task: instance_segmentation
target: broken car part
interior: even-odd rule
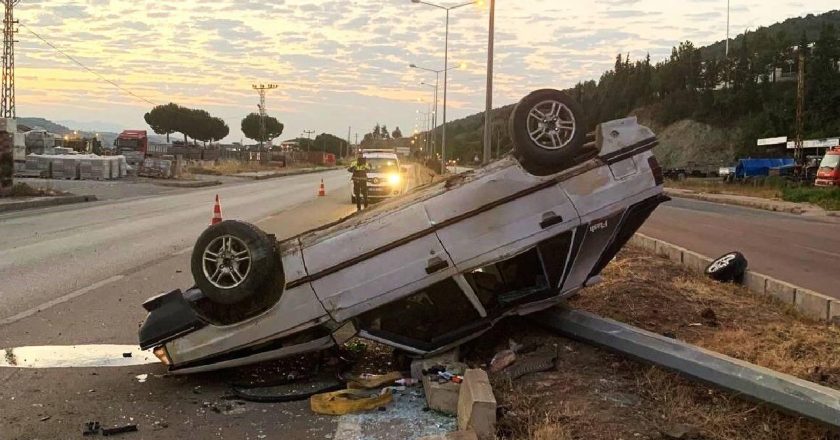
[[[102,428],[102,432],[103,436],[111,436],[126,433],[133,432],[137,432],[138,428],[136,424],[130,424],[122,426],[107,428]]]
[[[651,151],[658,142],[652,131],[629,118],[599,124],[592,140],[585,135],[581,108],[560,91],[540,90],[522,100],[512,118],[515,153],[479,169],[423,187],[348,218],[280,242],[247,223],[227,221],[206,229],[194,248],[192,270],[197,286],[183,292],[176,290],[145,302],[144,307],[150,313],[140,331],[140,346],[154,351],[174,373],[186,374],[234,367],[329,348],[356,335],[420,357],[442,353],[477,337],[508,316],[525,315],[549,308],[592,283],[661,202],[665,202],[662,171]]]

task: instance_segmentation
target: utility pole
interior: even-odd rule
[[[4,0],[5,11],[4,22],[3,74],[2,83],[2,117],[7,118],[16,118],[15,103],[15,64],[14,51],[15,35],[17,31],[14,26],[19,22],[14,19],[14,6],[18,4],[20,0]]]
[[[803,153],[804,117],[805,119],[805,76],[806,72],[805,67],[806,58],[805,57],[805,48],[800,48],[799,61],[797,92],[796,121],[795,160],[798,165],[804,162]]]
[[[484,135],[483,164],[487,164],[491,161],[492,135],[491,131],[492,117],[493,95],[494,50],[495,18],[495,0],[490,0],[489,5],[489,32],[488,49],[487,72],[486,101],[485,118]]]
[[[14,48],[16,31],[15,26],[18,22],[14,18],[14,6],[18,4],[20,0],[3,0],[5,9],[4,22],[4,35],[2,87],[2,102],[0,107],[1,117],[6,118],[0,138],[0,196],[7,195],[11,190],[14,184],[13,178],[14,168],[14,135],[16,131],[14,120],[16,116],[15,105],[15,95]]]
[[[260,114],[260,149],[262,150],[266,136],[266,125],[265,120],[267,112],[266,107],[266,95],[268,90],[278,89],[278,84],[253,84],[252,88],[257,91],[260,97],[260,102],[259,106]]]
[[[315,133],[314,132],[313,130],[304,130],[303,133],[307,135],[307,141],[308,139],[307,146],[307,152],[308,154],[311,150],[311,135]]]
[[[350,152],[351,140],[351,135],[352,127],[348,127],[347,146],[347,154],[346,156],[342,156],[342,158],[348,156],[349,156]]]

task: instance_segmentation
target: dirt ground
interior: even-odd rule
[[[473,364],[486,363],[497,350],[508,348],[510,338],[530,350],[557,350],[559,358],[556,370],[527,376],[513,382],[500,379],[493,381],[500,407],[499,437],[521,439],[753,439],[757,440],[830,439],[839,438],[818,424],[740,399],[731,393],[685,379],[675,374],[554,335],[535,326],[525,319],[506,322],[475,343],[465,347],[463,352]],[[588,289],[570,302],[572,307],[586,310],[840,390],[840,330],[805,319],[786,306],[756,295],[739,286],[719,284],[697,276],[671,262],[629,247],[604,272],[604,284]]]

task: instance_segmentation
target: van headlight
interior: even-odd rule
[[[390,174],[388,178],[389,183],[393,186],[399,185],[401,182],[401,176],[398,174]]]

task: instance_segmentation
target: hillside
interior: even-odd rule
[[[641,122],[654,128],[662,140],[661,154],[666,167],[686,166],[689,161],[701,165],[721,165],[733,162],[736,157],[767,155],[754,144],[757,138],[795,135],[796,72],[800,53],[804,53],[806,62],[804,138],[821,138],[840,135],[840,10],[824,14],[794,18],[738,36],[730,44],[730,56],[724,57],[724,42],[698,48],[688,40],[674,47],[669,59],[654,64],[650,58],[634,61],[617,54],[614,68],[602,74],[600,78],[579,84],[566,92],[582,103],[591,130],[595,123],[634,114],[639,116]],[[449,155],[468,161],[482,150],[483,113],[447,123]],[[510,145],[507,129],[507,118],[512,105],[493,111],[494,156],[497,138],[502,138],[501,145]],[[787,76],[785,81],[775,81],[778,71]]]

